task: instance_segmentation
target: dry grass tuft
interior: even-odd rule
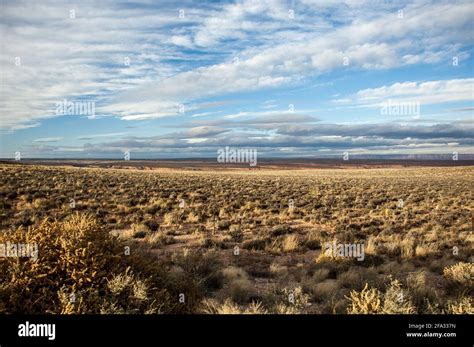
[[[245,307],[239,306],[233,302],[229,299],[225,300],[224,303],[220,303],[213,299],[205,299],[202,304],[201,312],[207,314],[266,314],[269,312],[265,309],[264,309],[261,303],[252,303]]]
[[[361,291],[351,291],[349,296],[350,304],[348,310],[349,314],[411,314],[416,313],[416,309],[411,300],[411,297],[409,293],[401,288],[401,283],[397,280],[393,280],[389,285],[385,293],[380,292],[377,288],[369,288],[367,283]]]
[[[348,298],[350,301],[350,305],[347,311],[350,314],[376,314],[382,312],[382,295],[378,289],[374,288],[369,288],[367,283],[364,288],[360,292],[353,290],[350,293],[350,297]]]
[[[443,273],[444,275],[449,281],[460,284],[470,286],[472,287],[474,284],[474,264],[460,262],[454,265],[444,268]]]

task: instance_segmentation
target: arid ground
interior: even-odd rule
[[[339,166],[284,168],[272,165],[258,169],[209,167],[205,165],[161,168],[146,164],[122,166],[88,163],[80,165],[16,165],[4,163],[0,165],[1,222],[0,244],[37,244],[37,257],[0,257],[0,313],[261,313],[473,313],[474,275],[473,254],[473,200],[474,166],[438,167],[407,167],[403,164]]]

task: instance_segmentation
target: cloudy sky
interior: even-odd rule
[[[338,156],[347,151],[352,154],[425,154],[474,153],[474,51],[474,3],[470,1],[329,1],[325,0],[157,1],[124,2],[114,1],[1,1],[0,10],[0,157],[13,158],[17,151],[24,157],[65,158],[122,158],[125,151],[129,151],[132,158],[216,157],[217,150],[226,146],[258,149],[259,157],[305,157]]]

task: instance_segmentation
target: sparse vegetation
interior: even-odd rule
[[[0,257],[0,313],[201,313],[222,314],[313,313],[390,314],[435,313],[473,314],[472,199],[473,169],[469,167],[445,168],[359,169],[330,170],[202,171],[171,170],[166,171],[1,165],[0,243],[37,243],[39,259]],[[335,241],[345,244],[364,244],[364,259],[326,254],[323,245]]]

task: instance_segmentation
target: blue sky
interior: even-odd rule
[[[258,149],[259,157],[303,157],[338,156],[345,152],[352,154],[427,154],[474,153],[473,122],[474,79],[473,44],[474,3],[467,1],[282,1],[144,1],[138,2],[88,1],[72,2],[3,1],[1,11],[0,157],[13,158],[17,151],[25,158],[121,158],[127,150],[133,158],[216,157],[217,150],[226,146]],[[67,109],[57,110],[65,102]]]

